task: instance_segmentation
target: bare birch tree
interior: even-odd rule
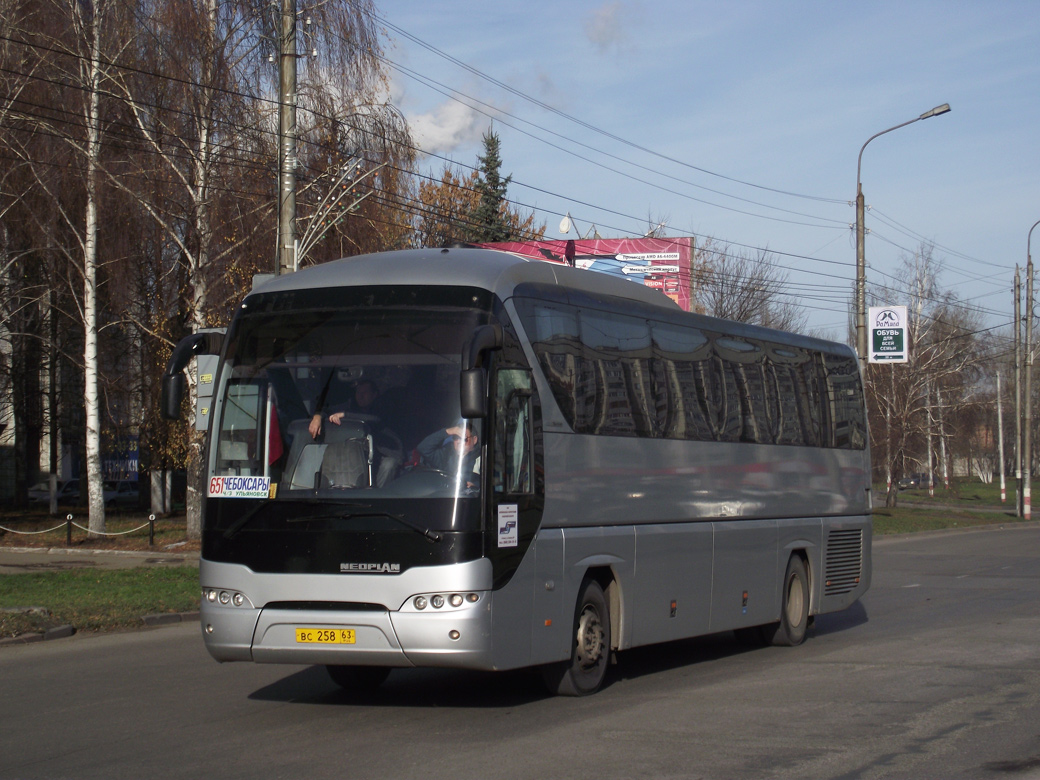
[[[22,119],[31,133],[38,132],[62,141],[72,153],[73,168],[82,197],[73,200],[54,190],[55,179],[42,170],[41,161],[34,159],[27,145],[18,146],[22,158],[32,172],[36,184],[47,193],[71,243],[54,242],[70,259],[81,284],[81,296],[77,300],[84,335],[82,360],[85,422],[85,450],[88,502],[89,532],[96,535],[105,532],[105,514],[101,462],[101,418],[98,391],[98,290],[97,285],[100,185],[102,174],[105,113],[112,63],[125,43],[120,41],[120,14],[124,6],[110,0],[83,2],[76,0],[49,0],[40,15],[44,24],[18,31],[24,38],[24,59],[54,82],[65,86],[61,101],[35,114],[22,112]]]
[[[804,331],[807,318],[792,302],[785,300],[788,275],[776,262],[767,250],[758,250],[756,255],[708,239],[698,252],[699,264],[695,273],[699,276],[696,286],[697,304],[710,316],[795,332]]]

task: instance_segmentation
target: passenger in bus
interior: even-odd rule
[[[459,420],[455,426],[435,431],[418,444],[417,449],[424,463],[432,468],[450,475],[457,472],[466,475],[467,488],[476,488],[479,484],[479,468],[478,461],[480,453],[477,434],[472,426],[467,426],[465,420]]]
[[[395,476],[403,461],[403,450],[399,437],[382,422],[382,411],[375,405],[379,395],[379,388],[373,380],[363,379],[356,384],[353,398],[323,413],[318,411],[313,415],[308,429],[312,437],[316,439],[322,432],[324,418],[333,425],[341,425],[345,415],[362,415],[371,430],[378,458],[376,485],[383,486]]]

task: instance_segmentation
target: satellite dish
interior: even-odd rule
[[[559,227],[560,233],[565,234],[569,233],[571,226],[571,216],[568,212],[565,216],[561,221]]]

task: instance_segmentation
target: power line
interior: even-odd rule
[[[385,18],[377,15],[378,19],[388,28],[434,54],[478,77],[548,112],[556,115],[585,129],[667,162],[721,179],[742,185],[787,196],[829,203],[846,203],[846,200],[798,193],[745,181],[709,170],[661,153],[596,126],[584,120],[573,116],[539,100],[455,58],[389,21]]]

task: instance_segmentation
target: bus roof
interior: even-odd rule
[[[561,291],[578,291],[595,296],[603,296],[635,302],[659,310],[666,319],[677,317],[705,329],[753,338],[765,338],[841,354],[853,354],[851,348],[839,343],[686,312],[662,292],[639,283],[596,271],[578,269],[557,263],[535,259],[506,251],[467,247],[463,248],[426,248],[385,252],[348,257],[303,269],[295,273],[272,277],[255,288],[252,293],[273,293],[292,290],[396,284],[446,286],[471,286],[489,290],[504,300],[510,298],[518,286],[531,284],[558,287]]]
[[[624,280],[599,272],[582,270],[509,252],[479,248],[426,248],[354,256],[306,268],[292,274],[274,277],[256,288],[255,292],[273,292],[299,289],[396,284],[459,286],[468,285],[491,290],[504,299],[510,297],[516,285],[526,283],[546,284],[639,301],[647,305],[679,311],[679,307],[664,294],[636,282]]]

